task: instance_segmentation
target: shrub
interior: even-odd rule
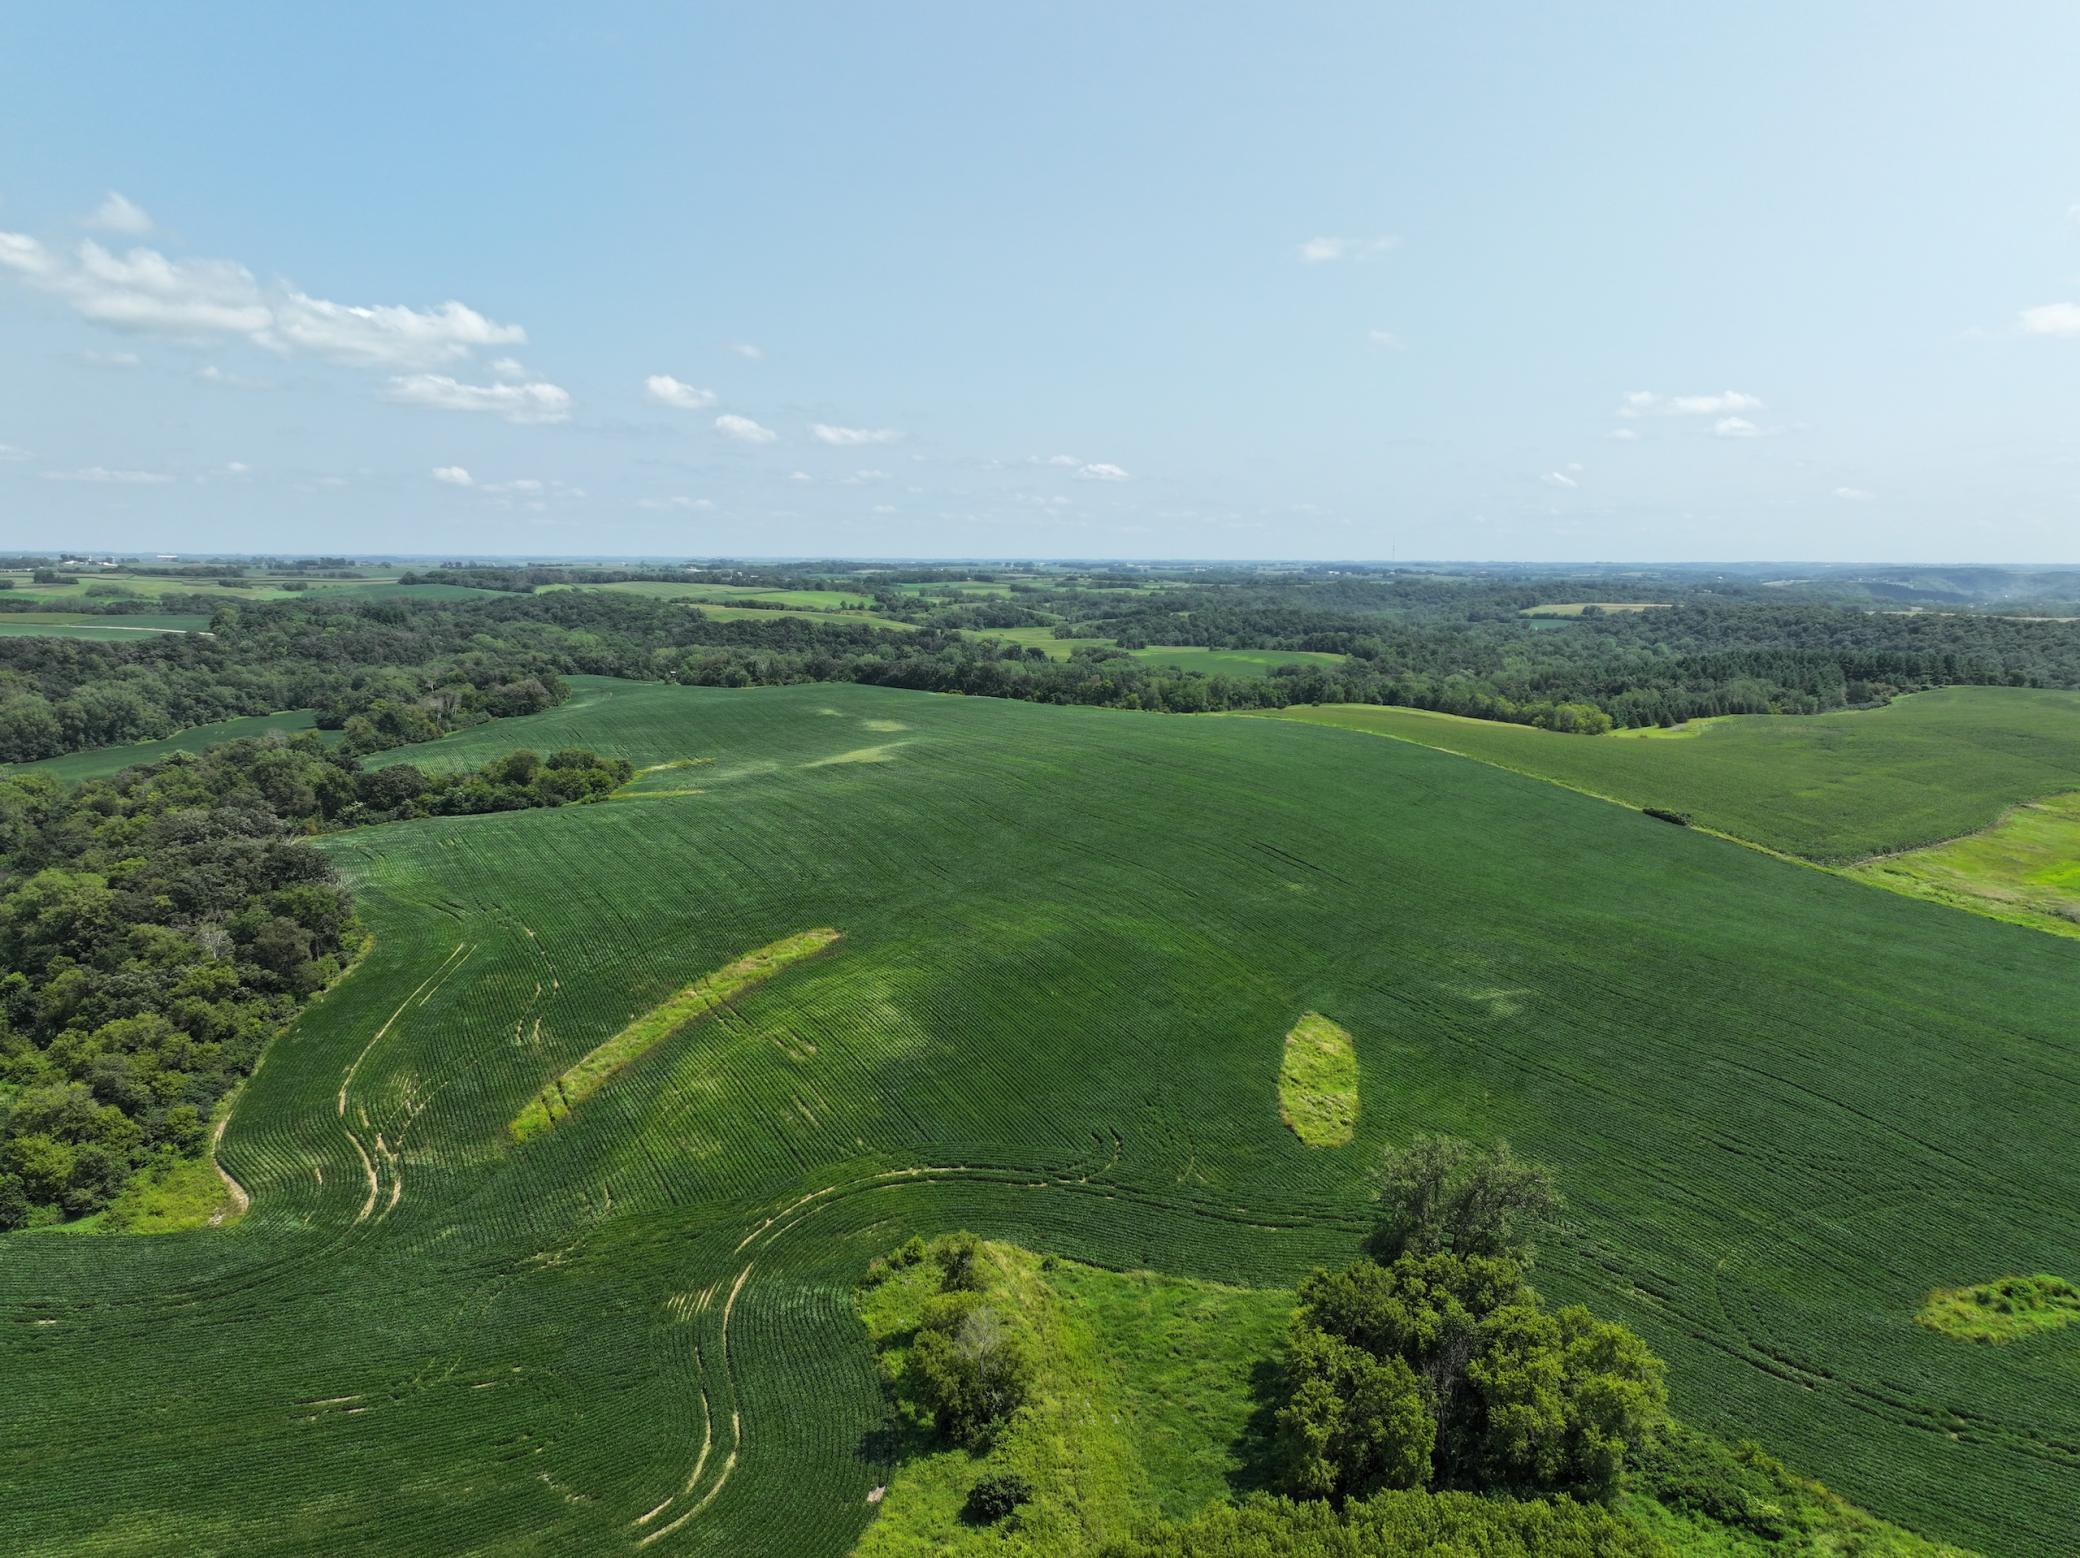
[[[972,1524],[993,1524],[1007,1517],[1033,1497],[1033,1488],[1027,1479],[1015,1472],[999,1472],[984,1476],[970,1491],[963,1510],[963,1518]]]
[[[920,1399],[942,1435],[971,1449],[986,1443],[1000,1423],[1021,1405],[1031,1382],[1032,1364],[1021,1341],[1006,1325],[998,1311],[972,1292],[939,1294],[929,1301],[907,1364]]]

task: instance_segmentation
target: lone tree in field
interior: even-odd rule
[[[1404,1254],[1424,1256],[1447,1252],[1463,1256],[1504,1257],[1525,1268],[1532,1263],[1534,1236],[1557,1217],[1562,1203],[1547,1168],[1515,1159],[1505,1142],[1486,1148],[1446,1136],[1423,1134],[1404,1149],[1388,1148],[1383,1167],[1380,1200],[1385,1217],[1369,1248],[1376,1257],[1387,1261]]]
[[[1428,1136],[1389,1157],[1383,1200],[1389,1215],[1369,1258],[1335,1273],[1317,1272],[1302,1284],[1284,1362],[1285,1401],[1274,1419],[1284,1482],[1293,1495],[1343,1501],[1391,1488],[1570,1493],[1604,1499],[1616,1491],[1627,1454],[1657,1430],[1667,1415],[1662,1365],[1637,1335],[1576,1305],[1550,1313],[1522,1277],[1530,1236],[1560,1205],[1547,1171],[1493,1150]]]

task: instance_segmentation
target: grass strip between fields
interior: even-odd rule
[[[1309,1147],[1346,1146],[1353,1138],[1359,1107],[1359,1070],[1350,1032],[1317,1012],[1306,1012],[1286,1035],[1279,1081],[1281,1119]]]
[[[2059,1277],[2042,1273],[2031,1276],[2010,1276],[1974,1286],[1935,1290],[1915,1317],[1918,1324],[1961,1341],[2000,1344],[2080,1321],[2080,1289]]]
[[[800,932],[755,950],[695,982],[642,1015],[582,1058],[539,1092],[507,1127],[515,1142],[554,1125],[616,1073],[679,1028],[709,1016],[733,998],[757,986],[789,966],[821,952],[840,937],[836,929],[820,928]]]

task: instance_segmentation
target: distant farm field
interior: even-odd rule
[[[13,771],[46,773],[69,785],[86,779],[107,777],[129,767],[158,761],[176,752],[196,752],[213,743],[280,732],[291,733],[314,728],[314,711],[306,709],[259,716],[243,717],[190,728],[168,738],[122,746],[98,748],[17,765],[6,765]],[[338,732],[323,733],[327,740],[338,740]]]
[[[1699,824],[1816,861],[1843,862],[1945,841],[1992,825],[2007,808],[2080,787],[2080,692],[1970,687],[1919,693],[1882,708],[1811,716],[1738,716],[1699,722],[1686,732],[1579,736],[1398,708],[1350,705],[1286,709],[1277,718],[1375,733],[1450,751],[1638,806],[1659,806],[1690,814]]]
[[[512,749],[586,745],[651,771],[622,798],[590,806],[392,824],[323,838],[375,939],[363,961],[270,1050],[228,1117],[220,1161],[252,1200],[235,1223],[158,1237],[9,1235],[0,1277],[0,1551],[847,1553],[867,1532],[878,1487],[924,1515],[951,1491],[901,1451],[853,1290],[871,1256],[956,1227],[1098,1268],[1221,1283],[1241,1295],[1207,1307],[1189,1288],[1056,1271],[1057,1294],[1089,1288],[1098,1332],[1174,1338],[1175,1391],[1101,1379],[1124,1504],[1168,1455],[1190,1459],[1164,1486],[1224,1486],[1228,1451],[1162,1430],[1171,1403],[1196,1397],[1239,1419],[1242,1384],[1199,1369],[1193,1315],[1274,1333],[1277,1289],[1360,1248],[1381,1149],[1427,1129],[1492,1140],[1553,1165],[1569,1216],[1540,1254],[1539,1287],[1636,1327],[1667,1359],[1678,1414],[1726,1438],[1752,1438],[1881,1516],[2000,1555],[2080,1550],[2080,1326],[1974,1347],[1914,1323],[1930,1295],[2021,1273],[2080,1273],[2080,1063],[2071,943],[1882,892],[1451,754],[1292,720],[1171,717],[825,684],[732,691],[575,678],[568,705],[384,757],[445,767]],[[553,1128],[515,1142],[508,1126],[540,1091],[697,980],[814,926],[841,938],[635,1053]],[[1349,1033],[1363,1092],[1347,1145],[1307,1146],[1279,1117],[1286,1036],[1311,1012]],[[1948,717],[1984,734],[1979,774],[2003,774],[2059,705],[2011,695]],[[1684,742],[1548,737],[1607,754],[1712,754],[1719,728]],[[1855,792],[1862,834],[1913,832],[1885,810],[1915,786]]]
[[[55,612],[0,613],[0,633],[9,636],[54,636],[116,642],[157,635],[206,631],[210,618],[197,615],[154,615],[144,614],[116,616]]]
[[[1152,646],[1130,652],[1135,659],[1147,664],[1212,675],[1263,676],[1284,665],[1321,666],[1340,665],[1347,656],[1332,653],[1245,649],[1220,649],[1195,646]]]

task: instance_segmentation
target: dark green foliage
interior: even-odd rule
[[[1536,1233],[1557,1216],[1562,1204],[1548,1172],[1541,1166],[1515,1160],[1505,1142],[1486,1149],[1451,1138],[1424,1133],[1404,1149],[1388,1149],[1383,1167],[1381,1197],[1384,1220],[1373,1241],[1373,1253],[1389,1259],[1404,1253],[1421,1256],[1448,1251],[1464,1256],[1505,1257],[1528,1266]]]
[[[1689,813],[1658,806],[1647,806],[1642,808],[1644,815],[1678,826],[1690,826],[1692,819]]]
[[[1341,1499],[1364,1496],[1382,1487],[1571,1492],[1598,1499],[1615,1491],[1628,1450],[1642,1442],[1666,1416],[1661,1366],[1638,1337],[1575,1306],[1548,1314],[1507,1258],[1442,1254],[1401,1256],[1388,1266],[1365,1260],[1335,1273],[1319,1272],[1304,1281],[1285,1360],[1286,1399],[1275,1420],[1284,1483],[1295,1495]]]
[[[970,1491],[963,1510],[963,1518],[974,1524],[993,1524],[1006,1518],[1033,1497],[1033,1488],[1025,1477],[1015,1472],[1004,1471],[989,1474],[980,1479]]]
[[[1022,1340],[1009,1329],[999,1310],[971,1291],[941,1293],[930,1301],[908,1356],[908,1369],[920,1401],[942,1435],[970,1448],[986,1444],[996,1425],[1019,1407],[1031,1383],[1032,1365]]]
[[[1663,1545],[1617,1513],[1564,1498],[1525,1500],[1478,1497],[1471,1494],[1387,1491],[1336,1508],[1323,1503],[1257,1496],[1237,1505],[1215,1505],[1192,1519],[1151,1528],[1105,1550],[1108,1558],[1379,1558],[1383,1555],[1463,1554],[1489,1558],[1664,1558]]]

